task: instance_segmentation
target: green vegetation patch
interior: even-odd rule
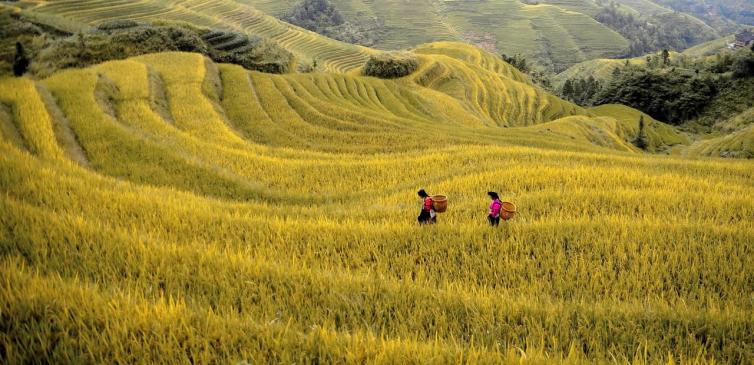
[[[57,32],[38,26],[20,15],[5,11],[0,14],[0,21],[4,26],[1,32],[3,41],[0,45],[0,73],[10,73],[12,60],[15,56],[15,42],[19,42],[23,45],[31,61],[29,72],[38,77],[45,77],[63,69],[84,67],[112,60],[118,60],[149,53],[175,51],[201,53],[217,62],[238,64],[247,69],[270,73],[287,73],[293,63],[293,55],[274,42],[259,36],[221,30],[214,31],[182,22],[159,21],[152,23],[143,23],[128,19],[114,20],[101,23],[92,31],[82,32],[73,35],[61,32]]]
[[[378,39],[384,34],[382,23],[374,18],[352,15],[347,19],[336,6],[327,0],[302,0],[281,19],[290,23],[340,41],[366,46],[371,46],[377,43]]]
[[[419,60],[414,54],[406,52],[389,52],[370,56],[364,67],[363,71],[364,75],[388,79],[404,77],[416,71],[419,66]]]
[[[643,132],[645,133],[647,145],[646,150],[653,152],[659,152],[667,150],[669,147],[681,144],[687,144],[690,142],[689,138],[670,125],[660,122],[636,109],[622,105],[612,104],[608,104],[589,109],[590,112],[599,116],[603,116],[615,118],[618,123],[615,133],[628,142],[634,141],[641,132],[639,129],[639,120],[643,117],[645,126]]]

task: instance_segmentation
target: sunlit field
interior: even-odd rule
[[[394,81],[334,73],[268,75],[212,62],[196,54],[164,53],[62,72],[40,81],[21,78],[0,80],[0,243],[2,280],[0,290],[0,355],[6,363],[486,363],[514,362],[749,363],[754,361],[754,199],[754,164],[750,161],[696,159],[645,154],[631,145],[639,112],[619,105],[586,110],[541,91],[511,67],[473,48],[449,42],[418,47],[422,65],[414,75]],[[433,226],[417,226],[418,188],[450,196],[449,208]],[[517,204],[520,213],[494,230],[486,225],[487,190]],[[679,143],[686,137],[649,117],[651,146]]]

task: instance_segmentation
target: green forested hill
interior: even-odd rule
[[[669,52],[667,63],[663,61],[661,53],[630,59],[600,59],[587,61],[573,66],[555,77],[553,87],[580,104],[619,103],[633,106],[654,115],[658,119],[680,125],[686,130],[698,133],[698,141],[682,153],[732,157],[754,157],[754,119],[751,114],[754,107],[754,53],[751,49],[728,50],[726,46],[730,38],[723,38],[697,46],[682,53]]]

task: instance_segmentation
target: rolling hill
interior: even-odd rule
[[[681,53],[670,52],[670,65],[665,68],[647,65],[646,56],[626,60],[612,59],[598,59],[584,62],[571,67],[554,78],[554,88],[562,89],[566,81],[593,78],[600,82],[603,88],[609,85],[620,71],[625,69],[626,64],[639,69],[653,69],[659,73],[668,72],[676,74],[695,75],[697,79],[716,80],[715,90],[708,103],[694,116],[683,121],[681,128],[694,134],[692,145],[675,151],[687,155],[703,156],[752,158],[754,154],[754,139],[752,134],[754,123],[752,117],[754,89],[754,77],[731,77],[730,72],[717,73],[711,72],[719,65],[732,63],[734,58],[749,54],[747,50],[735,52],[726,49],[730,36],[699,45]],[[659,88],[660,84],[646,86]],[[656,59],[659,55],[650,55]]]
[[[544,60],[560,67],[597,57],[617,56],[628,44],[621,36],[586,15],[550,5],[528,5],[512,0],[496,0],[492,2],[472,3],[440,2],[425,0],[420,4],[398,1],[375,2],[367,4],[335,2],[347,16],[378,16],[385,24],[388,34],[375,48],[396,49],[412,47],[418,44],[441,40],[461,40],[475,37],[475,31],[481,27],[497,39],[496,44],[500,51],[524,54]],[[259,10],[279,16],[294,4],[281,2],[216,0],[209,1],[189,0],[174,4],[151,0],[119,3],[66,0],[58,2],[38,2],[29,7],[36,13],[59,16],[88,24],[95,24],[114,19],[125,18],[140,20],[158,19],[181,20],[204,26],[222,26],[265,36],[307,59],[317,59],[329,69],[339,71],[346,70],[362,62],[368,50],[355,46],[318,40],[306,31],[286,24],[263,14]],[[338,49],[337,53],[331,50],[325,51],[325,47]]]
[[[566,1],[558,0],[527,2],[515,0],[496,0],[476,2],[425,0],[411,2],[390,0],[370,1],[338,0],[332,2],[347,19],[380,24],[381,30],[374,48],[388,50],[411,48],[419,44],[437,41],[465,41],[475,44],[495,53],[522,54],[549,68],[559,71],[577,63],[592,59],[617,57],[627,53],[630,41],[607,25],[594,19],[604,5],[591,1]],[[335,42],[312,36],[311,32],[289,25],[267,15],[283,16],[295,6],[296,1],[240,0],[191,0],[167,2],[152,0],[111,2],[72,0],[51,2],[24,0],[21,6],[48,20],[58,18],[60,23],[73,20],[78,24],[94,25],[107,21],[124,18],[146,21],[153,20],[179,20],[202,26],[221,27],[267,37],[300,56],[302,63],[315,60],[327,70],[344,71],[362,63],[370,51],[366,48]],[[652,17],[650,22],[673,23],[673,27],[661,31],[669,33],[694,28],[693,39],[713,39],[719,34],[700,20],[686,14],[678,15],[670,9],[655,5],[650,11],[644,2],[621,2],[622,9],[639,15]]]
[[[709,24],[723,30],[735,30],[741,25],[754,26],[754,6],[751,2],[734,0],[715,0],[699,2],[684,0],[653,0],[654,2],[672,9],[676,11],[685,12],[697,16]]]
[[[689,14],[677,12],[649,1],[626,1],[612,2],[602,1],[544,0],[530,1],[508,0],[478,1],[447,1],[427,0],[407,2],[390,0],[370,1],[346,0],[329,0],[347,20],[357,23],[375,23],[383,26],[367,31],[371,46],[381,49],[394,49],[409,48],[424,42],[452,40],[469,42],[496,53],[521,54],[541,65],[559,72],[571,65],[589,59],[621,56],[629,54],[636,48],[649,48],[640,53],[671,46],[679,50],[719,36],[719,31]],[[296,8],[298,1],[245,0],[244,2],[275,16],[284,17]],[[609,21],[603,14],[612,4],[620,6],[619,13],[628,14],[638,28],[623,29],[622,25],[627,19]],[[660,44],[653,47],[646,42]],[[371,43],[373,38],[377,38],[376,44]]]
[[[491,51],[513,54],[521,53],[556,67],[562,67],[588,59],[610,55],[617,56],[629,45],[623,37],[584,14],[570,9],[548,4],[530,5],[514,0],[499,0],[474,2],[422,0],[410,2],[389,0],[366,1],[342,0],[331,2],[348,18],[357,19],[361,18],[378,19],[384,27],[385,33],[374,46],[379,49],[398,49],[409,48],[421,43],[452,40],[459,41],[464,40],[482,45]],[[280,17],[294,6],[296,2],[254,0],[246,2],[259,9]]]
[[[632,65],[646,65],[646,55],[627,59],[610,59],[602,58],[585,61],[574,65],[556,75],[553,80],[554,86],[558,89],[567,79],[580,78],[584,78],[592,76],[601,81],[606,81],[610,79],[612,74],[615,69],[624,66],[627,62]],[[705,42],[680,52],[670,52],[671,59],[675,59],[679,57],[685,57],[691,60],[697,60],[706,57],[713,56],[726,50],[728,45],[735,38],[732,36],[728,36]]]
[[[747,288],[752,279],[750,242],[754,239],[751,161],[689,160],[640,154],[620,136],[621,125],[631,126],[636,113],[622,107],[589,112],[560,101],[562,112],[547,111],[556,99],[539,93],[503,64],[487,62],[461,45],[433,44],[422,47],[424,67],[414,76],[394,81],[334,74],[270,75],[213,63],[196,54],[163,53],[62,72],[37,82],[22,78],[0,80],[2,110],[0,228],[3,280],[0,292],[6,361],[93,362],[313,362],[489,362],[609,360],[650,361],[674,359],[746,362],[752,355],[747,345],[754,328]],[[489,92],[506,92],[515,97],[503,106],[529,127],[501,128],[484,126],[498,121],[482,90],[440,95],[454,86],[450,80],[496,71],[500,85],[476,86]],[[451,195],[452,207],[436,227],[414,227],[414,192],[419,186]],[[520,205],[520,216],[497,232],[484,226],[484,191],[496,189]],[[706,214],[693,214],[703,199]]]
[[[60,71],[42,79],[0,78],[0,363],[582,363],[751,363],[753,358],[754,222],[754,164],[747,160],[703,159],[645,153],[631,144],[643,115],[651,149],[686,149],[686,135],[631,108],[615,104],[586,109],[549,94],[495,55],[459,42],[431,42],[414,47],[419,69],[404,78],[388,79],[361,76],[360,69],[373,50],[333,41],[278,21],[242,4],[223,0],[114,2],[78,1],[21,2],[12,6],[61,26],[81,27],[121,18],[180,20],[210,27],[265,34],[303,60],[319,59],[323,69],[309,73],[267,74],[213,61],[197,53],[155,53]],[[418,188],[449,195],[450,207],[435,226],[417,226]],[[491,189],[518,206],[516,218],[494,230],[485,222]]]
[[[24,13],[61,28],[79,29],[83,26],[92,26],[110,21],[124,19],[140,21],[171,21],[184,22],[198,26],[233,30],[267,38],[298,56],[300,62],[310,62],[316,60],[322,69],[328,71],[345,71],[361,66],[373,50],[333,40],[280,21],[249,6],[230,0],[193,0],[173,2],[151,0],[137,1],[102,1],[65,0],[56,2],[36,1],[27,1],[5,4],[17,8]]]

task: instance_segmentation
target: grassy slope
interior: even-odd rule
[[[558,70],[589,59],[610,57],[620,53],[629,45],[623,37],[591,18],[598,8],[591,2],[577,2],[569,0],[545,1],[538,5],[526,5],[514,0],[495,0],[484,2],[461,2],[426,0],[410,2],[391,0],[366,1],[338,0],[335,4],[348,16],[377,18],[385,23],[387,35],[377,48],[386,49],[408,48],[421,43],[443,40],[462,40],[471,33],[477,34],[484,33],[494,37],[497,50],[509,54],[520,53],[554,65]],[[293,3],[263,0],[189,0],[174,2],[150,0],[111,3],[98,1],[69,0],[54,2],[28,1],[20,3],[38,16],[48,18],[50,22],[76,24],[96,24],[104,21],[136,15],[140,20],[159,19],[181,20],[204,26],[221,26],[263,35],[276,41],[299,56],[302,62],[310,62],[314,59],[327,70],[338,71],[353,69],[363,62],[370,50],[329,40],[279,21],[254,9],[279,16],[292,7]],[[637,5],[640,13],[648,11],[640,4],[623,4],[630,8]]]
[[[492,35],[495,39],[495,45],[498,50],[509,54],[522,53],[531,58],[554,64],[558,69],[586,60],[619,54],[629,45],[624,38],[591,18],[599,12],[599,7],[594,1],[554,0],[538,1],[539,5],[533,6],[514,0],[497,0],[478,2],[423,0],[410,2],[391,0],[364,1],[350,0],[332,0],[347,17],[376,18],[385,22],[387,34],[377,48],[388,49],[406,48],[421,43],[442,40],[463,40],[470,33]],[[652,2],[643,0],[624,0],[619,2],[625,11],[648,16],[673,12]],[[243,2],[268,13],[279,16],[285,13],[294,3],[264,0],[243,0]],[[704,23],[698,19],[687,15],[687,22]],[[712,28],[704,24],[711,34],[716,34]]]
[[[754,85],[751,81],[743,81],[739,82],[716,97],[710,105],[697,120],[688,123],[687,129],[697,130],[701,128],[695,124],[703,123],[703,132],[692,145],[687,147],[679,146],[675,149],[675,153],[693,156],[717,156],[748,158],[754,157],[754,137],[752,125],[752,114],[751,103]],[[621,67],[626,63],[625,59],[597,59],[580,63],[569,68],[556,76],[553,83],[557,87],[561,87],[565,80],[592,76],[603,82],[609,81],[615,68]],[[671,58],[682,56],[689,57],[693,59],[708,58],[727,49],[727,44],[731,41],[730,36],[701,44],[687,50],[680,54],[671,53]],[[632,64],[637,65],[647,64],[644,56],[627,60]],[[619,114],[611,116],[621,119]],[[686,145],[690,141],[686,141],[679,144]],[[637,114],[633,119],[635,123],[638,118]],[[679,136],[674,130],[673,135]],[[677,136],[670,139],[677,140]],[[661,141],[660,145],[667,145]]]
[[[611,79],[613,71],[617,68],[623,67],[626,63],[626,59],[595,59],[593,60],[585,61],[572,66],[562,72],[558,73],[553,79],[553,85],[556,89],[562,87],[566,80],[573,79],[587,78],[591,76],[600,81],[606,81]],[[633,65],[646,65],[646,60],[644,56],[628,59],[629,63]]]
[[[635,11],[640,15],[651,16],[672,12],[672,10],[665,7],[659,5],[652,1],[648,0],[618,0],[617,3],[625,6]]]
[[[688,137],[680,133],[673,127],[658,121],[648,115],[643,113],[638,110],[622,105],[609,105],[602,105],[588,110],[595,115],[615,118],[618,124],[616,134],[624,140],[630,141],[638,134],[638,121],[642,115],[645,121],[645,130],[647,135],[649,150],[654,151],[660,151],[670,146],[685,145],[690,142]]]
[[[595,12],[593,7],[578,4],[572,1],[549,2],[535,6],[526,5],[514,0],[496,0],[481,2],[461,2],[428,0],[412,1],[380,0],[368,2],[349,0],[334,0],[334,4],[348,16],[376,17],[385,23],[387,34],[376,47],[382,49],[396,49],[407,48],[422,43],[446,40],[461,40],[470,33],[486,33],[495,37],[497,50],[511,54],[520,53],[552,63],[560,67],[592,58],[618,54],[629,44],[621,36],[592,19],[589,15]],[[271,14],[280,15],[287,9],[279,2],[260,0],[245,0],[244,2]]]
[[[637,112],[620,106],[585,110],[533,88],[525,77],[494,56],[455,42],[418,46],[422,67],[416,74],[394,81],[381,80],[338,73],[271,75],[211,63],[194,54],[159,54],[60,73],[36,83],[26,79],[0,79],[0,273],[0,306],[7,362],[234,362],[245,359],[253,363],[365,362],[508,363],[594,360],[651,361],[716,359],[725,362],[751,362],[754,327],[749,289],[752,279],[751,246],[740,243],[754,240],[751,161],[692,160],[641,154],[625,142]],[[419,186],[451,196],[451,209],[436,227],[414,227],[415,191]],[[520,216],[499,231],[490,231],[484,224],[485,192],[493,188],[520,206]],[[666,143],[679,135],[662,127],[649,136]],[[187,9],[177,9],[175,18],[190,19]]]
[[[241,3],[230,0],[190,0],[177,2],[168,2],[152,0],[107,2],[103,1],[68,0],[56,2],[29,1],[24,3],[35,5],[25,7],[27,12],[40,17],[63,19],[72,23],[94,25],[108,21],[125,18],[144,21],[157,20],[184,21],[198,26],[229,28],[235,30],[261,35],[268,38],[297,55],[301,62],[310,62],[316,59],[319,66],[326,71],[345,71],[359,66],[365,62],[372,50],[332,40],[283,22]]]
[[[718,31],[715,29],[713,24],[707,24],[706,22],[690,13],[682,12],[678,12],[665,6],[661,5],[654,1],[650,0],[617,0],[616,2],[621,5],[624,9],[637,15],[652,17],[653,16],[659,16],[665,14],[674,13],[681,14],[686,23],[700,25],[708,34],[719,35]]]
[[[436,64],[462,79],[476,72],[485,80],[496,69],[500,83],[481,84],[465,98],[438,96],[447,85],[426,78],[427,88],[414,78],[390,81],[333,74],[267,75],[228,65],[215,66],[194,53],[151,55],[60,73],[46,80],[8,79],[0,81],[0,102],[8,106],[0,139],[0,251],[2,255],[0,294],[8,361],[91,362],[143,361],[154,362],[362,362],[518,362],[524,350],[527,361],[580,360],[664,361],[668,356],[736,362],[751,361],[752,306],[748,289],[753,278],[750,241],[754,240],[751,161],[688,160],[639,154],[619,139],[621,119],[576,115],[531,127],[489,128],[492,107],[472,121],[456,119],[483,101],[485,93],[511,93],[504,108],[522,108],[523,125],[549,120],[534,111],[543,99],[514,71],[447,44],[422,46],[427,69]],[[414,226],[415,191],[419,186],[451,196],[451,210],[440,217],[442,224],[424,229]],[[519,205],[520,215],[510,224],[492,232],[484,223],[485,191],[495,189]],[[85,156],[76,158],[59,140],[66,127]],[[593,113],[618,116],[632,111],[617,107]]]
[[[626,59],[614,59],[600,58],[585,61],[574,65],[563,71],[557,74],[553,81],[554,85],[560,87],[567,79],[578,78],[585,78],[591,75],[600,80],[609,80],[614,69],[625,64]],[[680,55],[695,58],[705,57],[719,53],[727,48],[727,45],[733,41],[733,36],[728,36],[697,45],[687,49],[679,53],[671,52],[671,59]],[[639,65],[647,64],[644,56],[629,59],[630,64]]]
[[[726,49],[728,45],[735,41],[735,36],[731,35],[726,37],[721,38],[700,44],[683,51],[682,54],[692,57],[702,57],[707,56],[718,53],[722,50]]]
[[[727,90],[723,90],[712,102],[702,115],[687,127],[691,129],[700,129],[707,133],[683,152],[690,155],[718,156],[748,158],[754,158],[754,80],[736,80]]]

